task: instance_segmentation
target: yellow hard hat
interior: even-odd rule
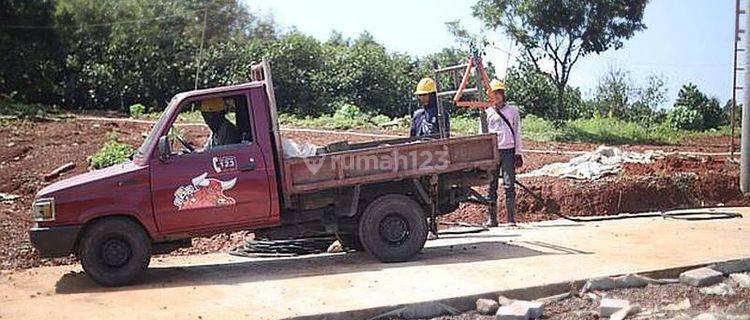
[[[496,79],[493,79],[490,83],[490,87],[492,91],[501,90],[505,91],[506,90],[506,86],[504,82],[501,81]]]
[[[216,112],[223,111],[224,109],[224,102],[223,98],[209,98],[201,101],[200,106],[201,113],[202,112]]]
[[[436,84],[435,82],[432,78],[426,77],[420,80],[416,87],[416,91],[414,93],[418,95],[433,93],[437,91],[436,88]]]

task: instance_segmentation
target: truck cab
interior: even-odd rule
[[[81,259],[89,274],[95,275],[93,263],[115,267],[127,264],[136,248],[128,243],[132,237],[149,238],[149,242],[175,245],[178,240],[221,232],[277,225],[279,221],[279,195],[271,136],[266,93],[261,82],[252,82],[239,85],[193,91],[175,96],[131,161],[100,170],[93,171],[54,183],[37,192],[32,211],[37,225],[30,230],[30,238],[40,254],[46,257],[64,256],[77,251],[78,255],[93,255],[92,259]],[[204,109],[201,113],[208,125],[187,124],[200,127],[199,133],[187,137],[183,126],[177,120],[182,111],[189,108]],[[112,225],[132,231],[130,237],[113,232],[96,243],[87,242],[82,236],[100,229],[109,230],[116,228]],[[228,131],[238,133],[232,138],[216,138]],[[221,110],[206,110],[207,104],[220,104]],[[148,263],[143,259],[139,262],[142,267]],[[143,256],[150,256],[152,247]],[[111,283],[103,277],[100,282]],[[118,278],[112,283],[124,281]]]

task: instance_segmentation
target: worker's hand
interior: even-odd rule
[[[521,168],[523,165],[523,159],[522,155],[518,154],[516,155],[515,156],[515,168]]]

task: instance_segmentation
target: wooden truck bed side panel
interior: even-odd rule
[[[251,71],[250,75],[251,81],[260,81],[264,83],[267,97],[270,126],[270,133],[272,137],[274,150],[273,151],[278,170],[275,171],[278,176],[278,182],[284,182],[285,176],[283,164],[284,160],[283,156],[282,143],[280,135],[280,130],[278,122],[278,114],[273,83],[271,66],[264,58],[261,63],[257,64],[251,66]],[[290,193],[286,188],[284,183],[280,183],[281,188],[280,193],[284,204],[289,205],[290,201],[289,195]]]
[[[499,160],[496,136],[492,134],[472,136],[419,142],[415,142],[350,151],[345,151],[305,158],[285,159],[283,166],[285,173],[284,178],[285,190],[292,193],[303,193],[336,187],[382,182],[475,168],[494,168]]]

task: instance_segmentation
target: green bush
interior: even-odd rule
[[[135,118],[139,118],[144,115],[146,110],[145,106],[139,103],[138,104],[134,104],[129,106],[129,112],[131,117]]]
[[[667,115],[667,122],[673,129],[680,130],[699,130],[703,125],[703,117],[698,110],[692,109],[686,106],[680,105],[676,105]]]
[[[11,116],[26,119],[30,119],[36,117],[42,117],[46,116],[49,111],[56,111],[54,110],[49,110],[49,107],[39,104],[28,104],[15,101],[11,100],[0,100],[0,115]]]
[[[110,138],[99,151],[88,158],[90,168],[97,169],[105,168],[110,166],[128,161],[135,152],[135,148],[128,144],[122,143]]]
[[[373,117],[370,120],[372,123],[378,126],[380,126],[384,124],[392,121],[393,120],[389,117],[385,115],[377,115]]]
[[[333,116],[334,118],[343,119],[347,119],[352,120],[363,115],[360,108],[354,105],[346,103],[336,103],[337,107],[335,108],[335,112]]]

